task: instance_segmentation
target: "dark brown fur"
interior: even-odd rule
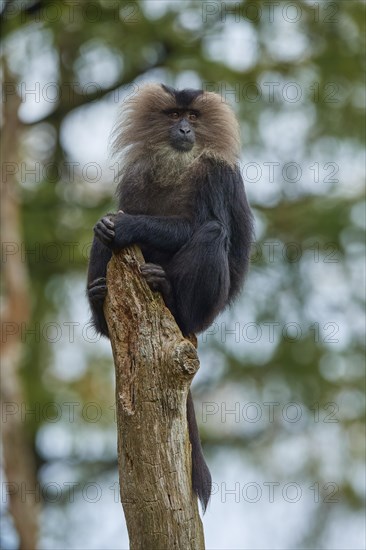
[[[122,172],[129,166],[138,163],[142,169],[152,170],[157,177],[154,181],[156,185],[173,185],[177,191],[177,182],[171,176],[177,175],[180,179],[184,171],[190,168],[194,169],[202,156],[225,162],[234,168],[238,160],[240,142],[238,122],[230,107],[217,94],[210,92],[204,92],[191,102],[190,109],[200,111],[200,116],[195,125],[196,143],[192,151],[183,154],[172,149],[167,139],[167,128],[170,121],[162,116],[162,112],[178,106],[173,97],[158,84],[145,84],[138,93],[122,105],[119,121],[113,133],[112,149],[114,153],[121,162]]]

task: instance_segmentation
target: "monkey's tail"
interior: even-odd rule
[[[202,505],[203,513],[205,513],[211,494],[212,484],[211,475],[204,458],[200,440],[198,428],[196,420],[193,401],[191,391],[189,391],[187,399],[187,417],[192,453],[192,486],[194,491],[197,495]]]

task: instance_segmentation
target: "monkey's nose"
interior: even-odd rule
[[[187,135],[187,134],[191,133],[191,129],[189,128],[180,128],[179,130],[183,135]]]

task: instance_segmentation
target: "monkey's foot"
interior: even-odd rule
[[[115,226],[114,222],[111,217],[105,216],[98,221],[94,227],[94,232],[96,237],[106,246],[110,248],[115,238]],[[109,215],[112,216],[114,215]]]
[[[140,266],[140,270],[142,275],[145,279],[151,289],[151,290],[161,292],[164,301],[167,308],[170,310],[174,317],[176,317],[175,312],[175,303],[172,286],[170,281],[166,273],[163,268],[159,265],[151,263],[145,263]]]
[[[89,284],[87,288],[87,292],[89,299],[92,303],[98,303],[103,302],[107,294],[107,289],[106,278],[102,277],[96,279]]]
[[[156,264],[150,263],[145,263],[140,266],[141,273],[152,290],[162,292],[164,299],[172,293],[171,284],[167,277],[166,273],[162,267]]]

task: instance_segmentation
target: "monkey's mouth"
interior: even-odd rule
[[[174,149],[181,152],[187,152],[191,151],[194,145],[194,142],[191,140],[187,139],[183,139],[176,142],[173,144],[172,144]]]

